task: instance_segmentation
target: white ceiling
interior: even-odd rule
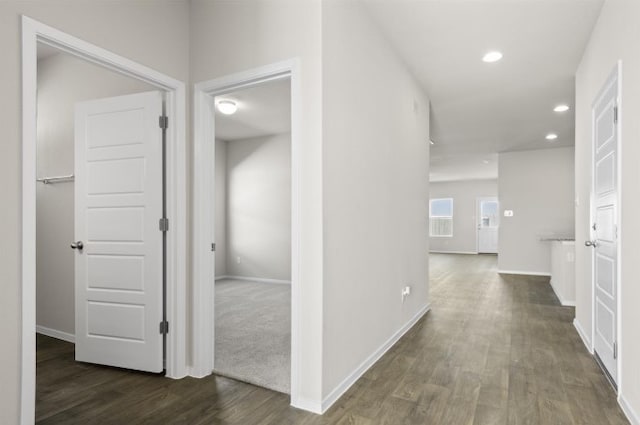
[[[371,15],[426,91],[432,102],[431,137],[435,143],[431,150],[432,161],[431,177],[438,180],[459,180],[465,178],[487,178],[489,168],[493,167],[493,175],[497,176],[497,160],[488,166],[481,161],[500,152],[574,145],[574,75],[603,2],[597,0],[366,0]],[[499,50],[505,55],[501,61],[489,64],[482,62],[482,56],[490,50]],[[553,112],[553,107],[560,103],[570,104],[571,110],[562,114]],[[555,143],[546,142],[545,135],[550,132],[558,133]]]
[[[229,141],[285,133],[290,132],[291,124],[291,103],[290,78],[265,83],[249,88],[216,97],[216,102],[221,99],[229,99],[235,101],[239,107],[234,115],[225,115],[216,110],[215,117],[215,130],[217,139]]]

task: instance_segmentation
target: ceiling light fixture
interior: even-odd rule
[[[568,105],[564,104],[559,104],[561,105],[557,105],[554,109],[554,112],[565,112],[569,110],[570,109]]]
[[[557,139],[558,137],[558,135],[554,133],[548,133],[545,138],[549,141],[552,141]]]
[[[237,112],[238,107],[236,103],[237,102],[235,102],[231,100],[221,100],[217,102],[217,107],[219,111],[223,114],[227,115],[231,115]]]
[[[496,62],[502,59],[503,55],[501,52],[497,51],[491,51],[487,53],[482,58],[483,62],[490,63]]]

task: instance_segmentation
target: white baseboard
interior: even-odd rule
[[[478,253],[479,252],[463,251],[448,251],[434,250],[430,250],[429,253],[446,254],[456,254],[473,255],[477,255]]]
[[[75,335],[65,332],[53,329],[38,325],[36,325],[36,332],[47,336],[65,341],[72,343],[75,343]]]
[[[640,425],[640,417],[630,405],[626,400],[622,394],[619,393],[618,402],[630,423],[633,425]]]
[[[300,409],[313,413],[320,415],[323,413],[322,408],[322,403],[319,401],[306,399],[304,398],[298,397],[294,400],[292,396],[291,402],[291,406]]]
[[[500,274],[509,274],[520,275],[541,276],[549,277],[552,275],[548,272],[539,272],[531,271],[509,270],[498,270],[499,275]]]
[[[575,307],[575,301],[573,300],[565,300],[557,290],[553,283],[553,280],[551,280],[550,283],[553,290],[556,296],[560,302],[562,306],[566,306]]]
[[[412,318],[366,359],[350,374],[339,384],[336,386],[322,402],[320,413],[324,413],[373,365],[409,330],[430,310],[430,303],[419,310],[417,314]]]
[[[578,321],[576,317],[575,319],[574,317],[573,324],[585,346],[590,353],[593,354],[593,351],[591,342],[584,330]]]
[[[291,284],[291,280],[283,280],[266,278],[250,277],[240,276],[228,275],[220,276],[215,278],[216,281],[223,279],[227,279],[240,280],[272,284]]]

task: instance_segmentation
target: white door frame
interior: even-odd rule
[[[299,366],[300,362],[299,331],[300,314],[298,301],[300,292],[299,250],[300,226],[300,183],[299,170],[301,145],[300,134],[300,93],[299,60],[293,59],[199,83],[194,86],[194,164],[193,257],[194,261],[192,311],[193,337],[192,351],[193,357],[191,376],[203,377],[212,373],[214,365],[214,300],[215,258],[211,251],[211,244],[215,242],[214,227],[214,169],[215,159],[214,96],[254,86],[265,82],[286,78],[291,78],[291,156],[292,198],[291,213],[292,222],[291,247],[292,258],[291,281],[291,404],[295,406],[299,397]]]
[[[621,271],[621,243],[623,236],[621,206],[622,180],[621,176],[622,154],[622,112],[622,61],[618,61],[616,65],[607,78],[592,105],[591,112],[591,122],[592,126],[591,137],[591,164],[590,188],[589,236],[590,240],[594,239],[591,226],[594,222],[594,206],[595,192],[594,188],[595,166],[594,156],[595,144],[595,121],[593,108],[614,79],[617,79],[617,104],[618,112],[617,121],[616,164],[617,194],[616,198],[617,240],[617,265],[616,269],[617,277],[616,281],[617,299],[616,325],[617,351],[617,374],[615,378],[618,391],[618,399],[620,399],[623,378],[622,367],[622,327],[621,316],[622,307],[621,302],[622,298]],[[591,331],[590,352],[595,355],[595,310],[596,306],[595,285],[595,250],[587,248],[592,251],[591,272]]]
[[[186,123],[185,94],[185,84],[145,66],[77,38],[23,15],[22,20],[22,178],[22,285],[21,394],[21,424],[30,425],[35,421],[36,289],[36,184],[37,43],[42,43],[119,73],[145,82],[166,92],[166,112],[169,119],[169,128],[167,132],[167,215],[171,223],[167,238],[167,317],[171,324],[170,331],[167,336],[166,377],[179,378],[186,376],[186,193],[186,161],[185,128]]]
[[[476,197],[476,215],[475,219],[476,223],[476,253],[480,253],[480,227],[481,223],[480,223],[479,219],[481,212],[481,205],[482,201],[486,201],[487,200],[491,201],[495,200],[499,204],[498,196],[488,197]],[[499,213],[498,215],[498,221],[500,218]],[[499,205],[498,209],[499,212]]]

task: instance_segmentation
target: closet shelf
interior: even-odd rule
[[[69,175],[48,177],[38,178],[36,180],[45,184],[50,184],[66,182],[74,181],[75,177],[73,173]]]

